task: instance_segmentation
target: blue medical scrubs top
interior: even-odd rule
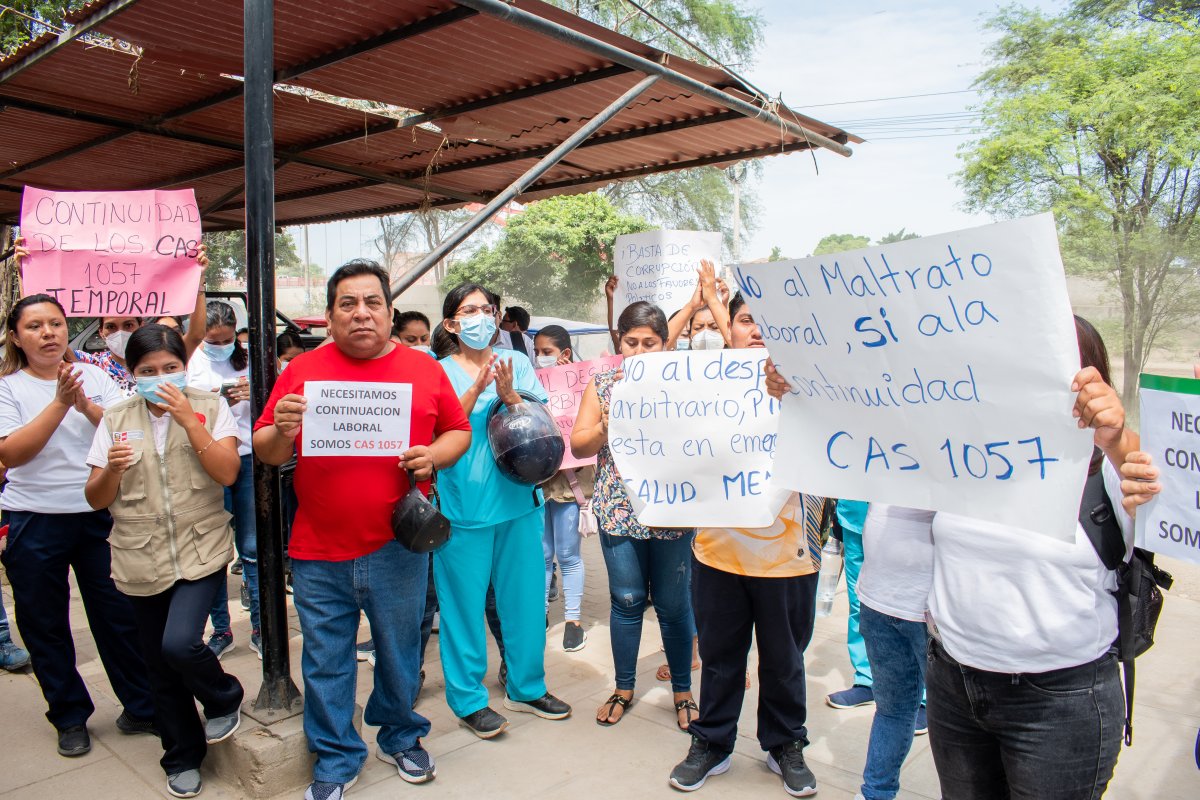
[[[837,504],[837,519],[843,528],[861,535],[864,526],[869,503],[862,501],[851,501],[838,499]]]
[[[487,435],[486,423],[488,412],[497,397],[494,380],[478,398],[469,417],[472,433],[471,446],[454,466],[438,471],[438,486],[441,512],[456,526],[469,528],[491,526],[514,519],[542,506],[544,501],[540,489],[515,482],[502,473],[496,465]],[[499,350],[500,359],[511,359],[514,369],[514,389],[532,394],[544,403],[548,401],[548,395],[536,376],[534,367],[526,355],[508,350]],[[460,397],[474,382],[450,356],[440,361],[455,391]]]

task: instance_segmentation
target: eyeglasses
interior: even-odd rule
[[[462,306],[455,312],[455,317],[467,317],[474,316],[478,314],[482,314],[491,316],[496,314],[498,310],[496,306],[488,304],[479,306],[471,305]]]

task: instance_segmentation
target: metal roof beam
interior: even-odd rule
[[[784,118],[768,109],[748,102],[670,68],[583,33],[510,5],[500,0],[453,0],[459,5],[466,6],[519,27],[534,31],[647,75],[656,75],[677,86],[751,118],[761,119],[793,135],[847,157],[852,154],[852,149],[832,139]]]
[[[735,161],[752,159],[795,152],[810,149],[810,145],[797,143],[790,145],[777,145],[745,151],[740,151],[665,164],[650,165],[575,179],[568,179],[530,187],[531,192],[550,191],[594,183],[600,184],[635,178],[654,173],[695,168]]]
[[[416,265],[390,286],[393,299],[411,286],[508,203],[521,194],[532,184],[574,150],[585,140],[610,121],[648,89],[660,80],[661,76],[647,75],[633,87],[626,91],[530,168],[503,191],[494,196],[484,207],[436,246]]]
[[[91,31],[117,14],[134,4],[138,0],[114,0],[91,16],[59,34],[53,41],[48,41],[16,63],[9,66],[0,72],[0,85],[6,82],[81,36]]]

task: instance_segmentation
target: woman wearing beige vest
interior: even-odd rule
[[[118,588],[130,598],[154,694],[156,724],[161,734],[168,791],[175,797],[193,797],[201,791],[200,767],[208,744],[228,739],[238,727],[243,690],[236,678],[225,673],[201,637],[214,596],[223,589],[225,569],[233,554],[233,538],[222,490],[236,479],[239,468],[237,425],[224,399],[212,393],[186,388],[186,348],[177,330],[151,323],[132,333],[125,351],[138,394],[105,410],[86,462],[93,468],[84,492],[92,508],[108,508],[112,516],[112,576]],[[207,721],[201,725],[194,701],[202,704]]]

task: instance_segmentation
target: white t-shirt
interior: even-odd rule
[[[1082,526],[1077,525],[1073,543],[1008,526],[940,512],[933,520],[934,580],[929,599],[930,611],[945,649],[958,662],[978,669],[1004,673],[1037,673],[1076,666],[1096,660],[1109,649],[1117,635],[1116,575],[1105,568]],[[1124,534],[1128,553],[1132,547],[1133,523],[1120,504],[1120,478],[1106,459],[1103,466],[1104,484]]]
[[[857,594],[861,603],[878,612],[908,621],[923,622],[933,578],[934,551],[931,529],[934,512],[876,503],[869,506],[862,534],[864,557],[857,585]]]
[[[107,455],[113,443],[107,420],[102,419],[97,427],[86,461],[88,465],[104,469],[108,465]],[[218,404],[218,413],[212,433],[213,439],[218,441],[231,436],[239,437],[238,425],[223,397]],[[159,417],[149,414],[156,451],[161,455],[165,450],[166,442],[172,417],[168,411]]]
[[[82,413],[71,407],[42,450],[29,463],[8,469],[6,486],[0,499],[0,507],[7,510],[34,511],[44,513],[79,513],[91,511],[83,490],[90,472],[85,459],[96,429]],[[0,437],[8,436],[40,415],[55,398],[58,380],[41,380],[22,370],[0,379]],[[126,398],[123,391],[103,370],[90,364],[74,363],[72,368],[82,372],[84,392],[90,400],[105,408]]]
[[[209,359],[202,346],[195,351],[188,364],[188,386],[204,390],[219,391],[223,382],[249,376],[249,364],[241,370],[235,370],[228,359],[219,362]],[[238,449],[239,457],[252,453],[252,412],[250,400],[244,400],[229,407],[238,426],[239,445]]]

